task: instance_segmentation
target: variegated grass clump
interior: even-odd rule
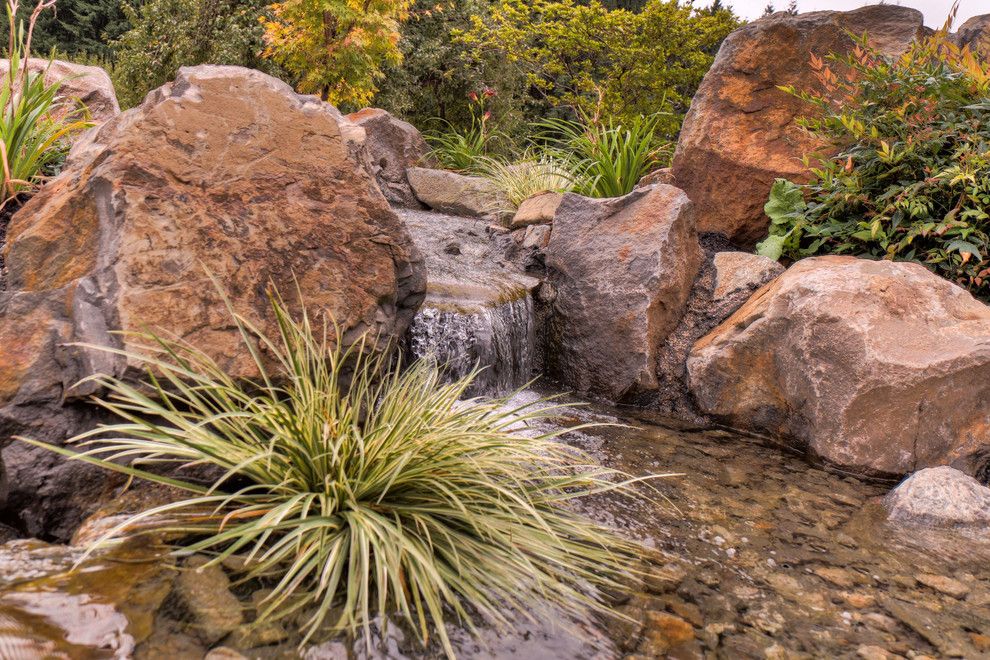
[[[560,412],[560,407],[545,400],[513,408],[505,400],[461,400],[473,376],[443,385],[437,366],[424,361],[396,371],[382,354],[368,352],[363,342],[342,350],[339,331],[306,315],[294,320],[278,297],[271,302],[279,333],[269,338],[241,315],[233,315],[261,375],[254,383],[234,380],[209,356],[189,344],[149,333],[139,354],[115,351],[148,366],[144,384],[105,377],[98,379],[109,395],[98,403],[123,420],[77,437],[82,453],[24,440],[119,472],[180,489],[188,498],[139,513],[109,533],[102,543],[155,529],[182,536],[177,554],[211,553],[216,563],[237,554],[247,579],[262,578],[275,585],[259,611],[259,621],[302,619],[306,639],[343,632],[370,635],[370,623],[376,615],[406,619],[425,645],[434,631],[449,657],[454,653],[444,625],[453,620],[476,633],[478,624],[508,625],[515,616],[532,618],[548,608],[575,617],[610,611],[597,594],[619,587],[627,568],[647,551],[567,507],[568,501],[603,492],[630,492],[633,479],[603,467],[555,439],[562,431],[522,435],[516,429]],[[211,465],[223,474],[208,486],[157,473],[173,465]]]
[[[575,180],[566,163],[550,154],[539,154],[535,152],[529,152],[520,160],[514,163],[509,163],[493,158],[482,158],[480,162],[480,174],[488,179],[500,193],[500,197],[507,206],[491,210],[502,214],[511,216],[526,199],[544,192],[569,192],[576,186]]]

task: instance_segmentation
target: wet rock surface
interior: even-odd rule
[[[567,193],[558,207],[545,255],[554,298],[547,328],[545,352],[548,376],[577,391],[612,401],[626,401],[658,389],[656,370],[659,351],[681,318],[702,259],[694,223],[693,207],[685,194],[675,187],[659,184],[613,199],[591,199]]]
[[[606,464],[638,474],[679,472],[682,476],[653,481],[659,491],[643,490],[653,501],[600,496],[581,505],[583,511],[656,549],[661,554],[645,558],[627,592],[614,594],[612,602],[627,618],[614,621],[561,622],[545,615],[505,631],[484,630],[481,642],[456,627],[450,629],[458,657],[575,659],[622,658],[810,658],[983,657],[990,641],[990,540],[985,529],[958,531],[905,527],[887,522],[881,499],[890,486],[808,467],[801,458],[727,431],[694,429],[658,418],[599,407],[572,410],[558,422],[566,427],[591,422],[620,422],[629,426],[576,430],[564,438]],[[211,577],[209,617],[216,615],[215,600],[222,597],[225,623],[204,641],[202,617],[182,603],[180,581],[198,574],[149,555],[97,556],[80,572],[66,573],[82,550],[20,540],[0,547],[0,649],[67,649],[71,658],[129,657],[117,653],[124,648],[136,658],[238,657],[257,658],[436,658],[439,648],[422,649],[401,625],[390,625],[386,634],[376,624],[373,650],[369,653],[362,641],[341,639],[315,642],[298,650],[299,636],[291,626],[248,629],[264,590],[252,585],[232,586],[228,576]],[[85,635],[72,627],[85,618]]]
[[[478,366],[486,367],[472,384],[472,393],[496,394],[509,392],[531,380],[534,367],[536,321],[531,293],[540,281],[526,274],[520,265],[507,257],[505,249],[512,239],[504,234],[493,234],[486,220],[405,209],[398,211],[426,262],[428,273],[427,296],[403,340],[404,353],[411,359],[431,357],[443,365],[448,378],[462,378]]]

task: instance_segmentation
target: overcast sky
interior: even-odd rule
[[[952,0],[888,0],[887,4],[896,4],[916,8],[925,14],[925,24],[931,27],[940,27],[944,21],[952,4]],[[801,13],[819,10],[847,10],[875,3],[868,0],[798,0],[798,8]],[[723,0],[723,4],[732,6],[737,14],[747,19],[758,18],[763,12],[769,0]],[[984,13],[990,13],[990,3],[985,0],[961,0],[956,27],[971,16]],[[776,10],[783,10],[787,5],[789,0],[772,0]],[[701,6],[708,3],[698,0],[695,6]]]

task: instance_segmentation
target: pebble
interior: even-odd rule
[[[695,639],[694,627],[682,618],[663,612],[650,611],[645,613],[643,638],[637,651],[650,657],[662,657],[680,647],[686,646]]]
[[[903,657],[892,653],[882,647],[871,645],[862,645],[857,648],[857,655],[864,660],[896,660]]]
[[[915,576],[916,580],[920,583],[942,593],[957,599],[962,599],[969,593],[970,589],[967,585],[959,581],[949,577],[940,575],[923,573]]]
[[[194,619],[194,630],[201,639],[208,644],[215,643],[240,626],[243,621],[243,615],[240,603],[230,590],[230,582],[226,574],[218,564],[205,565],[210,561],[206,556],[194,555],[185,561],[185,570],[182,570],[176,580],[176,592]]]

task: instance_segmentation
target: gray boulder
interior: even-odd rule
[[[921,470],[911,475],[886,496],[884,504],[888,511],[889,519],[896,522],[937,526],[984,525],[990,522],[990,489],[972,477],[952,467],[941,466]]]
[[[47,59],[31,58],[28,62],[29,70],[36,73],[45,72],[46,83],[51,84],[56,81],[62,82],[59,95],[63,99],[80,103],[88,109],[92,121],[101,123],[119,114],[120,109],[110,77],[105,70],[99,67],[55,60],[50,63]],[[3,59],[0,62],[0,76],[9,70],[9,60]]]
[[[658,388],[656,369],[659,351],[680,319],[702,260],[696,234],[692,205],[681,189],[661,184],[612,199],[591,199],[572,194],[565,195],[557,210],[550,239],[545,251],[550,283],[555,293],[546,348],[547,366],[551,376],[577,391],[619,402]]]
[[[372,172],[384,196],[392,203],[419,209],[419,203],[409,184],[406,172],[408,168],[420,166],[426,162],[429,148],[419,131],[413,125],[398,119],[385,110],[374,108],[366,108],[346,116],[346,118],[365,130],[364,145],[371,164]]]
[[[509,206],[492,183],[485,178],[460,174],[452,171],[414,167],[407,170],[408,181],[417,199],[431,209],[443,213],[467,217],[481,217],[500,216]]]

